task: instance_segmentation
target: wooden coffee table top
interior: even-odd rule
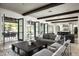
[[[35,44],[29,45],[28,45],[27,41],[23,41],[23,42],[12,44],[14,46],[20,49],[26,51],[24,52],[28,52],[33,51],[33,50],[38,48],[42,46],[44,44],[42,44],[38,42],[33,43]]]

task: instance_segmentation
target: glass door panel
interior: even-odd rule
[[[30,30],[30,39],[33,40],[34,38],[34,22],[32,22]]]
[[[34,38],[34,34],[35,36],[34,31],[34,22],[32,21],[28,21],[28,23],[27,27],[28,25],[27,30],[27,36],[28,40],[33,40]]]
[[[39,35],[39,24],[40,23],[36,22],[36,37],[40,36]]]
[[[23,26],[24,22],[23,24],[23,18],[22,18],[18,20],[18,39],[19,41],[23,41],[24,37],[24,24]]]
[[[48,26],[49,25],[45,24],[45,33],[48,33]]]
[[[42,37],[44,33],[44,25],[45,24],[41,23],[39,25],[39,36]]]

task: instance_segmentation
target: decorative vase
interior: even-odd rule
[[[28,45],[31,45],[31,41],[30,42],[29,40]]]

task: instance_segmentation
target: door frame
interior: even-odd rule
[[[17,25],[18,29],[17,29],[18,31],[17,34],[18,32],[17,37],[18,35],[17,40],[19,41],[23,41],[24,40],[24,19],[23,18],[19,18],[19,19],[13,18],[16,20],[17,20],[18,27]],[[19,20],[22,19],[23,20],[22,23],[22,33],[23,31],[22,36],[22,40],[19,40]],[[3,44],[5,44],[5,36],[3,34],[4,32],[5,34],[5,17],[7,17],[9,16],[5,16],[5,13],[2,18],[3,24],[3,32],[2,31],[3,38]],[[10,18],[11,17],[9,17],[9,18]]]
[[[24,39],[24,19],[23,18],[19,18],[18,21],[18,41],[23,41]],[[19,30],[20,25],[19,27],[19,21],[22,20],[22,39],[19,38],[20,34],[19,35],[20,31],[19,33],[20,28]]]

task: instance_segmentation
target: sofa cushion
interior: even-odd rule
[[[43,42],[54,43],[55,41],[54,40],[46,39],[39,39]]]
[[[50,39],[54,40],[56,36],[54,33],[46,33],[48,34],[44,34],[43,37],[45,39]]]
[[[50,39],[48,34],[44,34],[43,37],[45,39]]]
[[[38,52],[32,55],[33,56],[52,56],[53,52],[49,51],[51,50],[45,49],[43,49]]]
[[[56,48],[57,49],[62,45],[58,43],[54,43],[51,45],[49,46]]]
[[[51,44],[57,41],[53,40],[47,39],[45,39],[38,37],[37,36],[36,41],[41,42],[47,44]]]
[[[55,52],[57,49],[57,48],[49,46],[47,47],[51,52]]]

